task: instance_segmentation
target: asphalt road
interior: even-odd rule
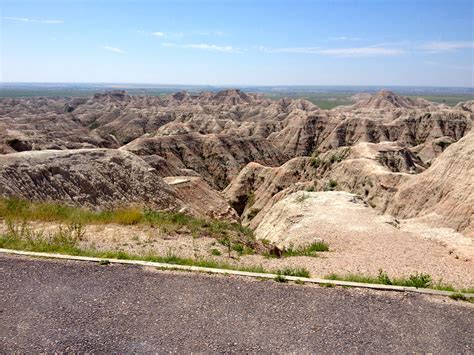
[[[139,352],[278,352],[301,351],[336,352],[409,352],[457,353],[474,351],[474,307],[470,304],[421,295],[351,289],[296,285],[231,277],[149,270],[136,267],[113,265],[102,266],[93,263],[22,258],[2,255],[0,259],[0,352]]]

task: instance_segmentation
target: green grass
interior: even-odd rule
[[[132,225],[140,224],[149,225],[158,228],[166,233],[172,234],[183,228],[188,229],[193,236],[210,236],[218,239],[223,238],[231,234],[237,235],[244,242],[252,242],[254,238],[252,230],[239,224],[193,217],[181,213],[152,211],[134,207],[130,207],[104,211],[93,211],[88,209],[69,206],[60,203],[42,202],[34,202],[13,198],[0,198],[0,218],[7,220],[17,220],[51,222],[86,224],[109,224]]]
[[[46,234],[32,231],[25,223],[18,225],[11,223],[7,225],[8,232],[0,236],[0,248],[31,251],[95,257],[103,259],[139,260],[166,263],[172,264],[236,270],[260,273],[269,273],[261,266],[239,266],[217,261],[202,259],[182,258],[170,253],[164,256],[149,254],[142,255],[129,253],[119,250],[112,250],[104,251],[95,249],[91,247],[87,248],[80,247],[79,243],[81,239],[75,227],[59,228],[53,233]]]
[[[214,248],[210,250],[210,254],[214,256],[220,256],[223,254],[217,249]]]
[[[292,276],[309,278],[310,276],[310,274],[308,270],[304,268],[295,268],[288,267],[281,269],[277,270],[277,275],[286,276]]]
[[[254,254],[255,252],[253,249],[246,246],[242,244],[238,243],[234,243],[233,245],[232,243],[231,249],[238,253],[240,255],[245,255]]]
[[[287,282],[287,280],[283,275],[277,274],[274,279],[276,282],[283,283]]]
[[[378,276],[363,275],[355,274],[341,275],[335,274],[331,274],[325,279],[363,283],[380,284],[411,287],[422,288],[427,288],[439,290],[455,292],[472,293],[474,289],[470,288],[458,290],[451,285],[440,282],[434,283],[430,275],[425,273],[416,273],[411,275],[407,278],[390,278],[386,272],[380,269]]]
[[[309,256],[313,257],[317,256],[317,252],[324,252],[329,251],[329,246],[326,242],[322,241],[318,241],[310,244],[309,245],[298,248],[296,248],[290,247],[284,250],[283,250],[282,254],[284,257],[305,256]]]
[[[427,100],[439,103],[443,103],[449,106],[454,106],[460,102],[471,100],[473,100],[473,96],[471,95],[409,95],[408,97],[412,99],[421,98],[423,98]]]
[[[469,298],[462,294],[463,293],[458,292],[456,293],[451,295],[450,298],[456,301],[464,301],[472,303],[474,303],[474,298]]]

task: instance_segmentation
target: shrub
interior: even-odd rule
[[[277,274],[277,276],[273,279],[277,282],[283,283],[287,282],[286,278],[282,275],[281,274]]]
[[[210,254],[216,256],[220,256],[223,254],[217,249],[214,248],[210,250]]]
[[[255,202],[255,196],[254,192],[249,192],[247,195],[246,203],[250,208]]]
[[[381,269],[379,271],[378,280],[379,280],[381,284],[392,285],[392,282],[387,273]]]
[[[329,251],[329,246],[326,242],[322,241],[318,241],[305,246],[298,248],[288,247],[287,249],[283,250],[282,254],[284,257],[301,256],[317,256],[317,252],[324,252]]]
[[[292,276],[309,278],[310,276],[310,274],[308,270],[304,268],[295,268],[288,267],[281,269],[277,270],[277,275]]]
[[[322,165],[323,161],[318,157],[312,157],[310,161],[311,166],[316,169],[320,167]]]
[[[295,198],[295,202],[298,203],[302,203],[306,200],[310,198],[311,197],[307,194],[303,193],[301,194]]]
[[[338,182],[335,180],[330,180],[329,183],[329,189],[332,190],[333,190],[338,186]]]
[[[429,274],[421,273],[417,273],[415,274],[410,276],[407,282],[406,281],[404,286],[409,286],[419,288],[426,288],[430,286],[432,281],[431,277]]]
[[[252,208],[247,215],[247,218],[250,220],[254,218],[261,210],[261,209],[256,208]]]

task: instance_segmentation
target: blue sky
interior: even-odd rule
[[[472,0],[386,0],[291,0],[239,0],[187,0],[125,1],[77,0],[49,1],[1,0],[1,81],[40,82],[113,82],[229,85],[367,85],[474,86],[474,14]]]

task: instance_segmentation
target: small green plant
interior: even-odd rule
[[[99,123],[96,121],[92,122],[89,126],[89,128],[93,130],[94,129],[98,128],[99,127]]]
[[[432,282],[431,276],[429,274],[421,273],[417,273],[413,275],[410,275],[408,282],[407,281],[406,286],[409,286],[419,288],[426,288],[430,286]]]
[[[312,157],[310,161],[311,166],[316,169],[320,167],[322,165],[323,161],[322,162],[321,158],[317,157]]]
[[[447,141],[439,141],[434,143],[439,146],[443,151],[450,145],[452,144],[451,142]]]
[[[232,250],[236,251],[239,255],[242,255],[244,253],[244,249],[245,249],[243,245],[239,243],[236,243],[232,245]]]
[[[388,285],[392,285],[392,282],[387,273],[381,269],[379,269],[379,272],[378,279],[382,285],[383,284]]]
[[[323,284],[318,284],[322,287],[331,288],[335,287],[335,285],[331,283],[321,283]]]
[[[226,247],[227,249],[228,257],[231,258],[232,243],[227,235],[226,234],[223,238],[219,239],[219,243]]]
[[[458,292],[448,296],[452,299],[456,301],[465,301],[470,303],[474,303],[474,298],[469,298],[467,297],[463,294],[459,292]]]
[[[466,298],[462,293],[455,293],[449,296],[449,297],[453,299],[454,300],[459,301],[457,300],[465,301],[467,300],[467,296]]]
[[[248,246],[244,245],[240,243],[234,243],[236,244],[232,244],[232,250],[233,250],[239,254],[240,256],[244,255],[253,254],[255,253],[254,249]]]
[[[277,275],[294,276],[298,277],[302,277],[309,278],[310,276],[310,274],[308,270],[304,268],[295,268],[288,267],[281,269],[277,270]]]
[[[282,251],[282,256],[286,257],[303,256],[310,256],[314,257],[317,256],[317,252],[325,252],[329,251],[329,246],[326,242],[322,241],[316,241],[306,246],[295,248],[291,246],[287,248]]]
[[[251,220],[262,210],[258,208],[251,208],[248,214],[247,213],[247,217],[250,221]]]
[[[432,288],[439,289],[442,287],[449,287],[442,284],[432,285],[432,279],[429,274],[421,273],[416,273],[411,275],[407,278],[389,278],[388,274],[380,269],[377,277],[371,276],[352,274],[342,276],[335,274],[331,274],[326,278],[333,280],[337,280],[355,282],[366,283],[381,284],[401,286],[421,288]],[[448,286],[453,290],[451,286]]]
[[[333,180],[331,179],[328,184],[328,188],[326,188],[330,191],[333,191],[338,186],[338,182],[335,180]]]
[[[302,203],[311,197],[307,194],[303,193],[301,194],[295,198],[295,202],[298,203]]]
[[[287,280],[283,275],[279,274],[277,274],[277,275],[274,279],[276,282],[283,283],[287,282]]]
[[[220,256],[223,254],[217,249],[214,248],[210,250],[210,254],[214,256]]]
[[[253,192],[249,192],[247,195],[247,197],[246,202],[247,206],[251,207],[255,202],[255,193]]]
[[[105,259],[99,261],[99,265],[109,265],[110,263],[110,261]]]

